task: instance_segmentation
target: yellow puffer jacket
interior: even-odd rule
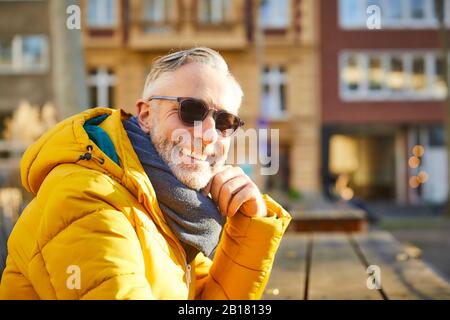
[[[288,213],[269,197],[264,195],[268,208],[268,218],[250,218],[239,213],[227,220],[221,240],[213,261],[200,253],[190,265],[186,264],[184,250],[166,223],[158,205],[154,190],[137,157],[122,125],[122,120],[130,116],[123,111],[104,108],[95,108],[66,119],[45,134],[26,151],[21,163],[21,175],[23,186],[36,196],[22,213],[9,238],[7,264],[0,283],[0,299],[259,299],[268,280],[277,248],[291,218]],[[120,161],[120,167],[92,142],[83,127],[86,120],[106,113],[110,115],[99,125],[107,132],[113,143]],[[80,155],[85,154],[89,145],[93,147],[91,160],[80,159]]]

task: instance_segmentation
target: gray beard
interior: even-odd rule
[[[188,187],[193,189],[199,191],[205,187],[214,175],[224,165],[225,161],[222,156],[220,159],[203,164],[178,163],[172,159],[173,153],[181,150],[178,142],[172,141],[167,139],[161,134],[156,121],[156,117],[152,117],[152,126],[150,130],[150,136],[157,152],[168,165],[177,179]]]

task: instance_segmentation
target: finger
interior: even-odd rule
[[[215,175],[222,171],[227,169],[228,167],[232,167],[227,165],[228,166],[224,166],[221,168],[215,173],[214,174],[206,186],[202,189],[202,193],[206,196],[208,196],[210,194],[213,180]]]
[[[226,169],[220,172],[214,176],[212,183],[210,192],[213,199],[217,204],[218,202],[220,190],[223,184],[229,180],[239,175],[243,174],[242,168],[229,166]]]
[[[229,180],[224,184],[222,186],[219,193],[219,199],[218,204],[220,211],[224,215],[226,216],[229,203],[234,194],[235,194],[245,187],[249,182],[247,177],[243,175],[239,175]]]
[[[256,194],[253,192],[254,190],[253,186],[249,183],[242,189],[234,195],[229,205],[227,213],[227,216],[230,217],[234,216],[234,215],[244,203],[250,200],[255,199],[256,199]]]

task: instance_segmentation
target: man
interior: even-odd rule
[[[90,109],[63,121],[45,134],[26,151],[21,163],[22,185],[36,196],[22,214],[9,239],[7,265],[0,284],[0,298],[9,299],[259,299],[268,280],[276,251],[290,219],[290,215],[268,196],[261,194],[256,186],[240,168],[224,165],[232,135],[243,123],[237,114],[242,98],[242,91],[220,55],[209,48],[195,48],[170,54],[155,61],[146,81],[143,96],[137,103],[137,116],[132,117],[122,111],[105,108]]]

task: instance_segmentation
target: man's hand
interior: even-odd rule
[[[220,212],[225,216],[232,217],[235,213],[239,211],[245,215],[251,217],[261,217],[267,215],[267,207],[258,188],[255,184],[243,171],[240,167],[235,167],[227,165],[213,177],[206,187],[202,190],[203,194],[207,195],[210,193],[213,200],[219,208]]]

